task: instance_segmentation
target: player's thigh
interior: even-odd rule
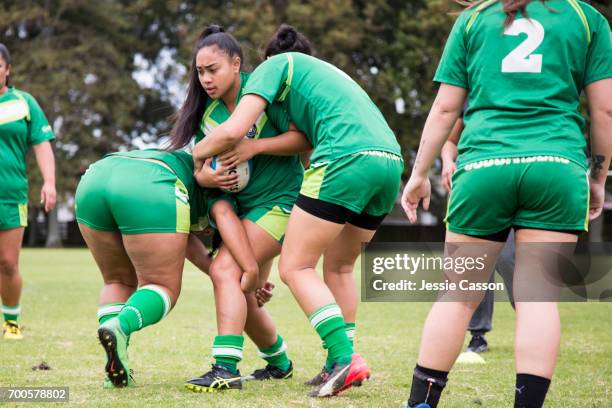
[[[465,283],[482,284],[487,284],[492,276],[498,258],[506,242],[490,240],[463,234],[447,231],[445,240],[444,257],[444,279],[460,288],[464,287]],[[475,309],[481,301],[485,294],[485,290],[467,290],[448,291],[440,295],[439,300],[459,302],[464,304],[469,309]]]
[[[83,224],[79,224],[79,228],[84,239],[101,273],[106,284],[113,283],[120,283],[134,287],[138,286],[138,281],[135,270],[123,244],[119,231],[101,231],[93,229]]]
[[[281,278],[287,278],[284,274],[288,272],[298,270],[315,267],[318,260],[324,252],[333,242],[343,229],[345,224],[341,224],[325,220],[305,211],[296,205],[293,209],[289,220],[285,237],[281,251],[281,257],[279,263],[279,269],[281,273]]]
[[[370,241],[375,233],[375,230],[361,228],[347,223],[333,242],[324,252],[323,265],[324,274],[333,273],[352,273],[354,264],[361,251],[362,244]]]
[[[139,285],[153,284],[162,286],[169,289],[172,301],[176,301],[180,292],[182,273],[184,265],[188,234],[184,233],[165,233],[132,234],[123,234],[122,239],[127,253],[136,271],[138,278]]]

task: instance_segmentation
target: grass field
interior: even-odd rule
[[[70,388],[70,403],[86,406],[146,406],[278,407],[400,407],[406,398],[417,353],[421,328],[429,305],[417,303],[361,303],[359,311],[356,348],[368,361],[373,371],[372,381],[339,397],[328,400],[314,400],[305,396],[309,389],[301,384],[319,370],[324,358],[319,340],[288,291],[273,271],[273,280],[277,285],[274,298],[268,306],[288,344],[296,369],[294,378],[284,382],[247,383],[243,391],[218,394],[194,394],[183,389],[183,381],[207,371],[211,362],[210,349],[216,329],[212,289],[209,279],[190,265],[186,267],[181,298],[172,313],[161,323],[133,335],[130,349],[131,367],[135,370],[136,388],[117,390],[102,390],[104,355],[96,337],[96,318],[97,296],[102,280],[87,250],[41,250],[25,249],[21,256],[21,268],[25,282],[22,300],[25,340],[18,342],[0,341],[0,386],[66,386]],[[561,304],[563,330],[561,353],[555,378],[548,396],[547,407],[612,407],[612,304],[608,303]],[[514,393],[514,376],[512,347],[514,330],[512,309],[506,303],[496,303],[494,329],[488,337],[492,350],[485,355],[487,365],[456,365],[439,407],[511,407]],[[244,359],[240,366],[243,373],[261,367],[263,362],[256,357],[255,348],[247,339]],[[52,369],[48,371],[33,371],[32,367],[46,360]]]

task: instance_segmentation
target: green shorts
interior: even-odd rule
[[[6,203],[0,203],[0,230],[5,230],[23,227],[27,227],[28,215],[28,210],[27,203],[18,204]]]
[[[457,170],[452,177],[452,190],[449,200],[446,221],[448,231],[469,235],[490,235],[514,226],[519,227],[559,231],[586,231],[588,227],[589,188],[586,170],[577,164],[564,158],[549,156],[538,156],[526,158],[515,158],[488,160],[468,164]]]
[[[123,234],[164,233],[190,233],[190,209],[188,192],[183,183],[171,170],[158,163],[119,156],[109,156],[91,165],[81,180],[77,188],[75,202],[76,217],[78,222],[96,230],[107,231],[119,231]]]
[[[330,162],[314,164],[305,172],[300,194],[304,196],[341,206],[358,214],[363,213],[374,216],[383,216],[391,211],[398,196],[404,164],[402,158],[390,153],[378,151],[365,151],[346,156]]]
[[[291,209],[282,204],[271,204],[268,206],[263,206],[252,209],[239,217],[242,219],[248,219],[257,225],[265,231],[277,241],[282,244],[290,215]]]
[[[219,192],[211,195],[208,201],[208,213],[210,224],[213,228],[218,229],[210,212],[215,203],[221,200],[229,202],[240,219],[247,219],[258,225],[278,242],[282,243],[286,229],[291,209],[287,207],[286,203],[267,203],[253,208],[246,211],[242,211],[234,197],[230,194]]]

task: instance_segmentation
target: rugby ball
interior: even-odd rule
[[[234,174],[234,173],[238,174],[238,180],[236,184],[230,188],[226,189],[222,188],[221,190],[229,193],[236,193],[242,191],[247,185],[250,179],[250,175],[252,171],[252,162],[250,159],[249,161],[240,163],[236,166],[225,171],[224,175]],[[222,161],[216,156],[214,156],[211,163],[211,167],[214,171],[217,167],[222,165]]]

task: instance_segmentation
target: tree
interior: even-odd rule
[[[13,54],[12,81],[17,86],[34,95],[44,109],[57,137],[54,147],[57,166],[57,186],[60,199],[72,194],[81,175],[89,164],[111,151],[132,146],[137,135],[154,141],[158,136],[158,129],[167,127],[165,119],[172,111],[171,106],[160,97],[162,90],[142,90],[132,76],[134,69],[134,54],[141,53],[144,59],[154,60],[165,37],[169,46],[176,46],[177,41],[167,17],[152,17],[142,10],[151,6],[159,16],[176,16],[168,8],[173,2],[177,8],[179,2],[143,1],[122,3],[117,1],[87,2],[72,0],[6,1],[5,10],[0,21],[0,40],[10,48]],[[31,181],[30,202],[37,203],[40,178],[38,171],[29,171]],[[36,168],[34,160],[29,157],[29,170]]]

